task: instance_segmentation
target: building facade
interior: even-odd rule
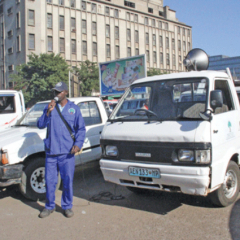
[[[176,12],[163,5],[163,0],[133,0],[129,1],[119,0],[90,0],[86,1],[76,0],[0,0],[0,19],[1,23],[0,30],[1,59],[0,64],[0,89],[4,89],[9,87],[9,75],[15,71],[17,65],[28,62],[28,55],[32,53],[38,54],[43,53],[60,53],[63,58],[72,66],[77,66],[79,62],[88,60],[95,62],[103,62],[137,55],[146,54],[147,68],[156,68],[168,72],[184,71],[184,67],[182,61],[192,47],[192,32],[191,27],[178,21],[176,17]]]
[[[222,55],[217,55],[215,56],[210,56],[209,59],[209,70],[226,70],[226,68],[229,68],[231,72],[232,76],[234,80],[240,80],[240,56],[238,57],[230,57]]]

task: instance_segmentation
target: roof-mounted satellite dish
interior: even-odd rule
[[[195,48],[188,52],[187,56],[186,57],[183,61],[184,66],[186,67],[188,71],[194,70],[196,71],[207,70],[209,65],[209,61],[208,56],[205,51],[201,50],[203,49]]]

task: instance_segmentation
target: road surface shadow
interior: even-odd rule
[[[231,236],[233,240],[239,240],[240,238],[240,199],[236,201],[232,208],[229,221],[229,227]]]

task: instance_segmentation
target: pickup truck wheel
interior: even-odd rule
[[[133,187],[126,187],[127,189],[136,194],[145,194],[150,192],[148,191],[150,190],[141,188]]]
[[[20,190],[23,196],[31,200],[35,201],[40,200],[44,200],[46,196],[45,179],[45,158],[41,157],[38,157],[29,162],[24,168],[23,170],[22,179],[20,186]],[[59,189],[61,181],[60,174],[58,176],[58,182],[55,190]]]
[[[230,162],[227,169],[223,184],[222,184],[220,188],[219,188],[209,195],[214,205],[218,206],[223,207],[227,206],[233,203],[237,199],[239,192],[240,173],[238,165],[235,162],[231,161]]]

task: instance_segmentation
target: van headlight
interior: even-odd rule
[[[178,160],[182,162],[193,162],[194,160],[194,151],[192,150],[180,149],[178,152]]]
[[[195,153],[196,163],[210,163],[210,150],[196,150]]]
[[[116,146],[107,145],[105,149],[105,152],[107,156],[117,156],[118,154],[118,150]]]

